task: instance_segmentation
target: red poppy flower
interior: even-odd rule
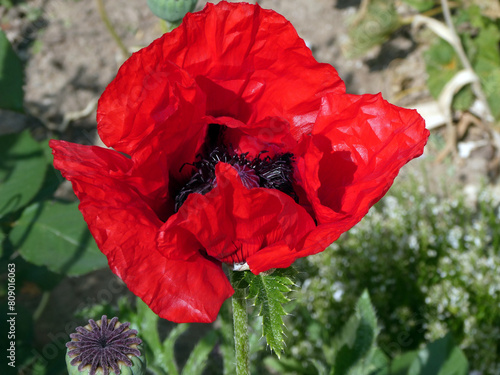
[[[208,322],[214,320],[223,301],[232,295],[233,290],[222,268],[223,263],[258,273],[274,268],[288,267],[298,258],[320,252],[359,221],[389,188],[401,166],[422,153],[428,136],[423,120],[415,111],[399,108],[384,101],[380,95],[348,95],[334,67],[317,62],[289,22],[277,13],[250,4],[221,2],[216,5],[208,4],[203,11],[186,16],[181,26],[158,39],[126,61],[99,101],[97,118],[100,137],[110,149],[78,145],[62,141],[51,141],[55,165],[71,183],[81,203],[80,209],[100,249],[108,258],[111,269],[161,317],[177,322]]]

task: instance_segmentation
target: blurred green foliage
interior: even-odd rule
[[[48,165],[41,146],[30,136],[29,132],[23,132],[18,134],[9,134],[0,137],[0,179],[1,183],[0,188],[0,220],[11,213],[23,208],[35,197],[42,186]]]
[[[12,7],[21,3],[25,2],[27,0],[0,0],[0,5],[8,9]]]
[[[387,41],[393,33],[402,26],[402,21],[397,13],[394,1],[376,0],[370,0],[364,13],[356,16],[350,24],[348,31],[350,42],[346,50],[347,55],[352,58],[361,56],[374,46],[379,45]]]
[[[75,275],[84,274],[107,265],[106,258],[98,249],[82,217],[77,208],[78,204],[54,198],[54,193],[63,180],[52,166],[52,156],[45,153],[46,144],[40,144],[32,138],[28,130],[21,133],[0,136],[0,224],[3,235],[8,239],[3,243],[2,250],[4,260],[15,252],[33,265],[45,267],[49,270],[64,275]]]
[[[24,94],[23,90],[24,78],[24,69],[21,61],[12,48],[4,32],[0,28],[0,109],[4,109],[22,112],[23,108],[23,102]]]
[[[403,0],[403,2],[409,5],[415,9],[420,12],[424,12],[429,10],[433,8],[439,4],[439,0]]]
[[[500,19],[494,20],[482,15],[479,6],[457,9],[454,19],[455,24],[468,58],[474,70],[479,77],[494,117],[500,119],[500,80]],[[463,68],[457,55],[452,46],[442,39],[437,38],[424,55],[427,69],[429,90],[436,99],[446,84],[452,79],[455,74]],[[470,87],[463,87],[454,98],[453,107],[462,110],[468,109],[473,104],[474,96]]]
[[[424,54],[424,58],[426,63],[426,70],[428,75],[427,84],[430,92],[433,97],[437,99],[445,85],[463,68],[457,55],[451,45],[442,39],[437,39]],[[452,104],[454,108],[461,110],[466,110],[473,104],[474,96],[470,87],[466,86],[458,91],[458,93],[454,96]]]
[[[280,361],[269,356],[265,361],[270,368],[280,374],[299,374],[306,373],[326,375],[429,375],[468,375],[468,363],[462,351],[454,343],[449,334],[419,349],[402,354],[392,359],[388,358],[378,346],[376,340],[380,329],[377,322],[376,314],[367,291],[365,290],[357,301],[354,313],[347,322],[328,344],[316,349],[323,355],[323,359],[308,360],[314,365],[314,369],[304,372],[303,364],[295,357]]]
[[[74,276],[88,273],[107,266],[107,260],[97,247],[79,211],[77,202],[44,201],[35,203],[24,210],[21,216],[15,223],[10,236],[11,241],[24,259],[36,265],[46,266],[49,270],[66,275]]]

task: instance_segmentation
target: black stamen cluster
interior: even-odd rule
[[[298,200],[293,188],[293,153],[276,154],[272,157],[268,156],[260,157],[268,151],[263,151],[256,157],[252,159],[248,157],[248,153],[238,154],[232,150],[224,146],[216,146],[205,159],[198,155],[199,160],[191,164],[184,164],[194,167],[194,172],[191,178],[182,188],[175,198],[175,211],[177,212],[187,198],[190,193],[207,194],[216,184],[215,167],[218,162],[223,162],[232,165],[236,165],[245,166],[252,169],[255,174],[259,179],[259,186],[266,188],[277,189]]]
[[[70,349],[67,354],[71,357],[75,356],[71,361],[71,365],[76,366],[78,363],[78,370],[82,371],[84,367],[90,365],[91,367],[89,374],[95,375],[97,370],[101,367],[103,375],[109,375],[110,369],[116,374],[120,374],[119,362],[122,362],[130,368],[133,364],[128,355],[138,356],[142,355],[135,345],[141,344],[142,340],[136,337],[137,331],[132,329],[128,329],[130,323],[124,323],[116,327],[118,321],[117,317],[112,318],[108,324],[107,316],[102,316],[100,326],[92,319],[89,320],[90,328],[82,327],[75,328],[78,333],[69,334],[72,340],[65,345]]]

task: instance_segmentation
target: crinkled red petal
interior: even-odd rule
[[[255,157],[262,149],[273,153],[280,149],[289,151],[303,134],[310,131],[317,115],[321,97],[328,92],[342,93],[346,88],[331,65],[317,63],[309,49],[286,19],[273,11],[248,4],[222,2],[216,5],[208,4],[202,12],[187,15],[180,27],[158,39],[149,46],[132,55],[122,66],[117,75],[100,98],[97,117],[99,134],[106,145],[131,156],[139,164],[147,163],[149,169],[161,170],[177,182],[186,178],[179,171],[184,163],[194,161],[204,140],[208,121],[213,118],[222,117],[235,119],[223,122],[230,127],[226,135],[228,142],[237,150]],[[166,191],[156,191],[156,197],[166,200]],[[161,174],[155,173],[152,180],[161,180]]]
[[[228,164],[220,162],[216,165],[217,186],[205,195],[191,194],[176,215],[172,216],[163,227],[160,233],[161,238],[160,247],[165,256],[175,259],[186,256],[185,248],[181,251],[170,245],[180,229],[191,232],[201,246],[197,250],[194,245],[187,252],[191,254],[196,251],[201,251],[211,257],[230,264],[235,263],[247,262],[253,272],[258,273],[287,263],[289,265],[297,258],[295,248],[297,243],[314,228],[314,223],[309,214],[290,197],[280,191],[261,188],[248,189],[244,187],[236,170]],[[287,254],[285,261],[278,255]]]
[[[216,116],[231,116],[251,125],[269,116],[284,117],[292,126],[292,135],[304,133],[303,127],[311,127],[315,117],[311,118],[311,113],[317,113],[321,96],[328,92],[345,93],[345,86],[332,65],[318,63],[313,57],[311,51],[297,34],[290,22],[276,12],[245,3],[220,2],[216,5],[208,3],[203,11],[187,15],[180,26],[169,35],[165,35],[162,40],[166,57],[185,69],[196,79],[205,92],[218,95],[207,95],[209,114]]]
[[[305,154],[297,160],[297,178],[301,183],[319,225],[318,229],[310,234],[304,246],[311,252],[321,251],[332,242],[358,222],[368,211],[389,189],[402,166],[414,158],[421,155],[429,134],[423,119],[416,111],[397,107],[387,102],[379,95],[329,95],[323,99],[322,106]]]
[[[240,121],[229,117],[208,117],[211,123],[227,126],[227,128],[224,133],[224,142],[232,147],[239,154],[248,154],[250,158],[256,158],[262,151],[266,151],[266,155],[271,157],[278,153],[282,153],[292,151],[297,147],[298,143],[290,132],[290,124],[282,118],[274,117],[268,117],[250,126],[248,126]]]
[[[205,111],[205,95],[188,73],[164,58],[159,44],[152,44],[147,52],[137,52],[123,64],[114,80],[107,86],[98,103],[97,119],[99,135],[106,145],[118,151],[131,155],[136,162],[141,164],[146,163],[155,170],[162,169],[164,173],[172,173],[174,177],[179,178],[179,168],[187,161],[193,161],[204,140],[207,125],[204,119]],[[157,172],[156,178],[162,178]]]
[[[64,177],[72,182],[75,191],[81,203],[79,207],[99,248],[107,257],[111,270],[125,282],[130,290],[146,302],[159,316],[175,322],[209,322],[214,321],[224,300],[232,295],[233,290],[219,263],[200,256],[189,259],[168,259],[158,251],[156,236],[163,223],[138,192],[128,174],[132,166],[132,161],[117,152],[93,146],[83,146],[62,141],[51,141],[50,145],[53,149],[55,167],[60,170]],[[191,240],[187,232],[185,237],[179,235],[178,242],[180,247]]]

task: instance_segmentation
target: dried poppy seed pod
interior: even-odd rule
[[[69,375],[109,375],[113,372],[117,375],[146,375],[146,365],[145,358],[138,349],[138,345],[143,341],[137,337],[137,331],[129,328],[130,323],[123,323],[118,322],[118,318],[114,317],[108,322],[107,316],[103,315],[100,321],[89,320],[89,324],[83,327],[76,327],[77,333],[69,334],[72,340],[66,344],[67,348],[66,361]]]
[[[198,0],[147,0],[147,3],[152,12],[157,16],[169,22],[174,23],[181,21],[186,14],[193,11],[195,7]]]

